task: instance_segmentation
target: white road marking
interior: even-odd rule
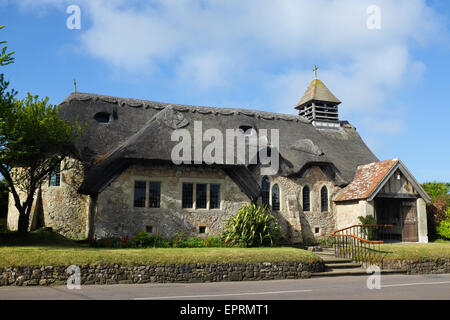
[[[441,284],[450,284],[450,281],[444,281],[440,282],[429,282],[413,283],[399,284],[383,285],[380,287],[397,287],[406,286],[423,285]]]
[[[280,291],[266,292],[262,292],[238,293],[222,294],[206,295],[199,295],[177,296],[156,297],[144,298],[134,298],[134,300],[147,300],[166,299],[173,299],[190,298],[194,298],[215,297],[237,296],[250,295],[257,295],[276,294],[297,293],[306,292],[310,292],[313,290],[293,290],[291,291]]]

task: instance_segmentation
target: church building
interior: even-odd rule
[[[310,243],[319,238],[329,237],[332,231],[360,223],[358,216],[374,216],[380,224],[392,224],[393,238],[399,241],[416,242],[427,242],[426,203],[431,200],[400,159],[380,161],[366,145],[352,124],[339,119],[340,102],[317,76],[309,85],[295,108],[297,114],[282,114],[253,110],[182,105],[74,92],[61,103],[61,116],[69,121],[87,124],[83,135],[74,146],[73,156],[67,158],[40,188],[36,195],[30,225],[31,229],[47,226],[70,238],[81,239],[88,237],[131,236],[141,231],[171,237],[180,231],[186,236],[203,236],[220,235],[226,220],[243,206],[252,203],[268,205],[278,220],[286,241],[290,243]],[[241,130],[246,147],[252,147],[251,141],[262,141],[261,137],[267,132],[265,153],[276,160],[277,171],[267,175],[267,164],[259,154],[255,157],[244,157],[244,161],[224,161],[228,155],[215,153],[215,161],[198,160],[195,156],[200,142],[200,149],[207,150],[213,139],[208,134],[213,133],[215,140],[226,151],[231,142],[217,140],[219,135],[226,137],[230,130]],[[199,125],[204,139],[187,146],[192,149],[193,159],[190,163],[174,161],[174,153],[181,141],[173,138],[179,134],[199,135]],[[8,218],[8,229],[17,230],[18,214],[10,195]],[[253,134],[257,135],[259,140],[252,139]],[[234,159],[241,157],[238,152]]]

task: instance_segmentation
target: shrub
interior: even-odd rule
[[[223,235],[225,243],[229,245],[244,247],[269,246],[273,246],[280,237],[280,233],[278,223],[266,205],[262,207],[251,204],[243,207],[233,216],[226,221],[224,234]]]
[[[317,240],[317,242],[321,247],[325,248],[329,248],[333,247],[335,239],[331,236],[332,237],[321,238]]]
[[[446,219],[448,220],[443,220],[437,228],[437,232],[442,238],[446,239],[450,239],[450,219]]]
[[[208,237],[204,239],[203,244],[204,247],[224,247],[225,245],[225,244],[220,237]]]
[[[377,233],[376,227],[362,227],[361,232],[362,230],[363,235],[367,237],[367,240],[375,240],[376,238],[376,231]],[[359,216],[358,218],[363,225],[373,225],[378,224],[378,223],[375,217],[368,215],[370,216]]]
[[[185,243],[185,246],[191,248],[197,248],[204,247],[204,239],[203,239],[196,237],[191,237],[187,239]]]
[[[137,247],[144,247],[151,246],[153,241],[152,237],[146,232],[144,231],[140,231],[134,238],[134,242]]]
[[[224,247],[225,245],[220,237],[206,237],[208,238],[191,237],[184,240],[182,232],[177,232],[174,238],[170,239],[165,238],[159,235],[151,235],[144,231],[140,232],[134,237],[125,236],[121,237],[115,237],[109,236],[104,238],[98,239],[95,237],[89,238],[89,244],[91,247],[102,248],[147,248],[151,247],[158,248],[190,248],[213,247]]]
[[[437,233],[437,229],[440,225],[441,221],[445,220],[447,213],[449,209],[450,200],[450,196],[438,196],[431,200],[431,204],[427,204],[426,210],[427,210],[428,235],[431,240],[437,238],[438,234]]]
[[[177,232],[176,232],[174,237],[172,240],[172,246],[178,248],[182,248],[187,246],[185,239],[184,241],[184,236],[183,232],[179,231]]]

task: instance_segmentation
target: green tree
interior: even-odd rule
[[[18,232],[25,235],[28,231],[29,219],[35,193],[37,189],[60,164],[65,157],[71,154],[73,143],[82,131],[78,124],[73,125],[59,117],[59,108],[48,103],[49,98],[41,99],[28,93],[27,98],[20,100],[16,98],[17,93],[14,89],[8,90],[9,82],[5,81],[4,74],[0,74],[0,172],[3,176],[13,197],[15,205],[19,213]],[[0,65],[6,65],[13,62],[12,53],[8,53],[5,45],[1,50]],[[2,40],[0,44],[6,44]]]
[[[7,41],[0,41],[0,46],[3,45],[3,46],[0,52],[0,66],[4,66],[13,63],[14,59],[12,56],[15,53],[13,52],[7,53],[7,47],[6,45]],[[0,27],[0,30],[4,28],[4,27],[2,24]]]
[[[426,182],[428,183],[423,183],[422,186],[423,188],[432,199],[435,199],[439,197],[445,196],[449,193],[450,189],[450,185],[449,183],[439,182]]]
[[[7,182],[13,197],[19,216],[18,231],[23,234],[28,232],[29,219],[35,193],[40,184],[45,181],[66,156],[70,155],[73,143],[82,130],[78,124],[74,126],[59,117],[59,107],[48,104],[48,98],[41,99],[37,96],[28,95],[25,99],[19,100],[15,99],[15,92],[7,92],[8,83],[4,80],[3,73],[0,77],[0,172]],[[25,195],[22,201],[19,195],[21,193]]]
[[[450,184],[442,182],[428,182],[421,185],[431,198],[431,203],[427,204],[428,235],[431,240],[439,237],[440,236],[437,230],[441,223],[446,217],[446,213],[449,207],[450,203],[450,195],[448,194],[450,189]]]

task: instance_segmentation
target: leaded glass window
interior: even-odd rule
[[[135,181],[134,194],[134,206],[137,207],[145,207],[146,189],[146,182],[144,181]]]
[[[149,207],[152,208],[159,208],[160,206],[161,185],[160,183],[161,182],[150,182],[149,185]]]
[[[220,208],[220,185],[218,184],[211,184],[210,187],[210,209],[216,209]]]

